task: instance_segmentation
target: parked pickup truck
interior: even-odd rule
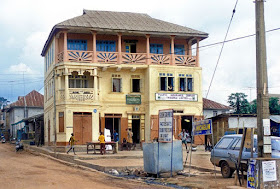
[[[226,135],[221,138],[212,150],[211,152],[211,156],[210,161],[214,164],[219,167],[221,167],[221,173],[224,178],[228,178],[231,177],[236,168],[235,167],[235,162],[238,158],[240,149],[242,136],[241,134],[237,135],[233,135]],[[271,136],[272,158],[280,158],[280,137],[277,137]],[[246,170],[247,170],[247,163],[248,161],[251,157],[251,149],[249,148],[244,148],[242,154],[241,166]],[[253,157],[256,158],[257,156],[257,137],[255,134],[254,139]]]

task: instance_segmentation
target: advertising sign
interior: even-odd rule
[[[264,161],[262,162],[263,178],[263,182],[275,181],[277,180],[276,171],[276,161],[274,160],[272,161]]]
[[[173,110],[160,110],[159,113],[159,142],[172,142],[173,128]]]
[[[131,104],[136,105],[141,104],[141,95],[126,95],[126,104]]]
[[[247,188],[256,188],[256,179],[255,170],[256,160],[250,160],[248,167],[247,174]]]
[[[158,93],[154,94],[156,95],[156,100],[173,101],[197,101],[197,94],[186,94],[170,93]]]
[[[193,123],[193,134],[196,135],[207,135],[212,134],[212,121],[211,119],[207,119],[205,120],[194,122]]]

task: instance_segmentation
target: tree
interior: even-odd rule
[[[270,99],[269,97],[269,106],[270,114],[273,115],[280,115],[280,111],[279,98],[275,97],[271,97]],[[252,101],[251,106],[251,113],[253,114],[257,114],[257,101],[256,99]]]
[[[257,114],[257,100],[256,99],[252,101],[251,104],[251,113],[253,114]]]
[[[0,110],[3,104],[4,105],[5,105],[7,101],[8,100],[3,97],[0,97]]]
[[[270,99],[269,97],[269,106],[270,114],[273,115],[279,115],[280,113],[280,111],[279,98],[275,97],[271,97]]]
[[[247,99],[245,98],[248,96],[243,93],[232,93],[228,98],[228,102],[233,109],[234,109],[234,113],[239,114],[247,114],[251,112],[251,108],[249,103]]]

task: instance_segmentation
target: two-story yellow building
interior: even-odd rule
[[[84,10],[82,15],[62,22],[54,26],[46,42],[41,54],[45,59],[45,107],[45,140],[47,145],[53,145],[56,141],[57,145],[64,146],[68,143],[71,133],[74,133],[75,137],[79,144],[97,140],[100,132],[105,128],[110,129],[111,133],[116,130],[122,139],[127,137],[126,128],[132,128],[134,142],[150,141],[158,136],[158,111],[162,109],[174,109],[175,138],[183,127],[190,132],[192,121],[202,116],[202,89],[201,68],[199,64],[199,42],[208,37],[206,33],[150,17],[146,14],[123,12],[97,11]],[[199,139],[195,139],[196,143],[200,143]]]

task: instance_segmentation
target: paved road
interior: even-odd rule
[[[0,143],[0,189],[15,189],[19,188],[21,189],[25,188],[32,189],[44,188],[67,189],[102,188],[132,188],[163,188],[163,186],[149,185],[143,183],[112,177],[101,172],[95,171],[90,171],[68,166],[41,156],[37,156],[24,151],[16,153],[13,145],[7,143],[5,144]]]

